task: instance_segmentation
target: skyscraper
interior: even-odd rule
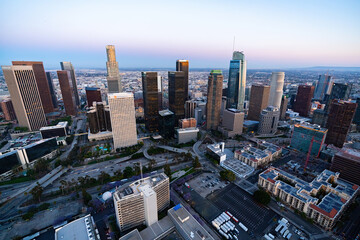
[[[337,147],[342,148],[344,143],[355,113],[356,108],[358,104],[350,102],[339,100],[333,100],[331,104],[329,109],[329,113],[326,126],[328,130],[328,133],[325,142],[328,144],[332,144]]]
[[[73,94],[75,101],[76,106],[80,106],[80,101],[78,92],[77,85],[76,77],[74,68],[71,62],[60,62],[61,68],[62,70],[66,70],[70,72],[70,79],[72,83],[71,88],[73,92]]]
[[[16,120],[16,116],[15,112],[11,99],[5,99],[0,103],[2,111],[3,111],[4,116],[5,120],[9,121]]]
[[[177,60],[176,65],[176,71],[180,71],[184,72],[185,96],[184,94],[185,99],[184,101],[188,100],[189,94],[188,90],[189,82],[189,61],[187,60]]]
[[[106,47],[107,57],[107,61],[106,65],[107,69],[107,77],[108,89],[108,93],[118,93],[122,91],[121,80],[120,74],[119,71],[119,66],[117,60],[116,62],[115,46],[113,45],[107,45]]]
[[[286,113],[287,109],[288,101],[289,100],[287,96],[283,95],[282,97],[280,109],[280,118],[278,119],[283,120],[287,119],[286,118]]]
[[[283,93],[283,89],[285,73],[283,72],[272,72],[270,86],[270,90],[268,106],[273,106],[277,108],[280,108],[281,104],[281,100]]]
[[[111,125],[110,115],[110,111],[108,106],[105,106],[104,102],[93,102],[93,104],[89,111],[87,112],[87,116],[89,123],[89,127],[90,133],[95,134],[99,132],[107,131],[111,131],[112,130]]]
[[[33,66],[2,66],[2,68],[5,79],[12,101],[13,105],[19,125],[23,127],[27,127],[30,131],[34,131],[38,130],[42,127],[47,126],[46,119],[39,91],[33,70]]]
[[[162,78],[161,76],[157,76],[157,80],[158,94],[158,105],[159,111],[163,109],[163,91]]]
[[[234,108],[243,111],[244,109],[245,92],[246,82],[246,66],[245,55],[241,52],[236,51],[233,53],[233,57],[230,62],[229,75],[228,85],[227,102],[227,108]]]
[[[123,92],[121,93],[117,93],[109,94],[108,97],[110,112],[111,123],[113,136],[114,145],[114,149],[131,146],[137,144],[137,137],[136,126],[135,113],[134,98],[132,93],[127,93]]]
[[[86,87],[85,89],[87,101],[88,108],[89,107],[93,106],[93,102],[102,102],[101,92],[100,88],[94,87]]]
[[[308,117],[311,106],[311,102],[314,91],[314,86],[306,85],[300,85],[298,88],[298,90],[294,104],[293,109],[294,111],[299,113],[299,115],[304,117]]]
[[[326,74],[324,75],[320,75],[319,78],[318,83],[315,89],[314,95],[314,99],[321,101],[323,101],[325,94],[330,94],[333,81],[332,82],[332,77]]]
[[[207,100],[206,111],[206,129],[212,129],[216,130],[219,125],[220,119],[220,113],[222,97],[223,76],[221,70],[212,70],[208,78]]]
[[[181,71],[177,71],[175,72],[168,72],[168,86],[169,110],[172,111],[175,115],[175,122],[178,122],[180,118],[181,119],[185,117],[185,108],[186,90],[188,82],[186,81],[186,77],[185,72]]]
[[[76,102],[73,90],[72,82],[73,84],[73,82],[71,78],[71,73],[70,71],[62,70],[58,70],[57,73],[61,90],[62,96],[63,101],[66,114],[67,115],[76,116],[77,112]]]
[[[42,62],[30,61],[11,61],[14,66],[22,65],[23,66],[32,66],[35,77],[36,82],[40,96],[40,97],[45,114],[48,113],[53,112],[54,110],[52,99],[49,86],[45,72],[44,67]]]
[[[360,98],[358,98],[356,99],[357,107],[356,111],[353,121],[355,124],[360,125]]]
[[[333,83],[332,85],[331,92],[327,99],[325,96],[326,101],[324,101],[326,105],[325,107],[325,111],[328,112],[330,104],[331,104],[332,100],[338,99],[339,100],[343,100],[347,101],[349,98],[352,86],[348,84],[342,83]]]
[[[185,118],[194,118],[195,116],[195,109],[197,105],[196,101],[192,100],[187,100],[185,103]]]
[[[156,132],[159,128],[158,124],[159,120],[159,101],[158,96],[159,98],[158,91],[158,77],[157,72],[142,72],[142,85],[143,91],[144,111],[145,125],[147,130],[151,132]]]
[[[259,117],[262,110],[265,109],[268,105],[269,96],[270,92],[270,86],[254,84],[251,86],[249,110],[247,118],[248,120],[252,120],[259,121]]]
[[[258,131],[259,134],[275,134],[277,130],[278,122],[280,113],[278,108],[277,108],[273,106],[269,106],[261,112],[260,117]]]
[[[52,79],[51,74],[50,72],[46,72],[46,76],[48,83],[51,96],[54,109],[55,108],[59,107],[58,106],[57,99],[54,86]]]

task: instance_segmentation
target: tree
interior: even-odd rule
[[[255,200],[262,204],[266,205],[270,203],[271,198],[270,196],[266,191],[262,190],[258,190],[254,192],[253,196]]]
[[[88,206],[88,203],[92,200],[92,196],[88,193],[87,193],[85,189],[82,189],[82,193],[83,199],[85,205]]]
[[[34,188],[30,190],[30,192],[33,196],[33,199],[36,201],[40,202],[41,200],[41,196],[43,192],[43,188],[37,181],[37,185]]]
[[[129,166],[125,168],[123,172],[123,177],[125,178],[129,178],[133,176],[134,174],[134,173],[133,169]]]
[[[164,167],[164,173],[169,177],[171,177],[171,170],[169,165],[167,163]]]
[[[49,163],[44,159],[43,158],[39,159],[34,165],[34,168],[36,172],[37,173],[46,172],[48,170],[49,166]]]
[[[220,178],[223,180],[227,180],[231,182],[235,181],[236,180],[236,176],[232,171],[228,170],[222,170],[224,171],[220,171]]]
[[[99,180],[101,184],[104,184],[105,182],[109,182],[111,179],[110,175],[103,171],[102,171],[98,177],[98,182]]]
[[[134,163],[133,167],[134,165],[134,174],[136,175],[140,175],[140,171],[141,173],[140,168],[140,163]]]
[[[200,168],[201,167],[201,163],[199,161],[199,157],[198,159],[197,155],[193,161],[193,167],[196,168]]]

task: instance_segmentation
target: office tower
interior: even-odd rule
[[[223,78],[222,71],[220,70],[212,70],[208,78],[207,100],[206,111],[206,129],[212,129],[216,130],[219,125],[220,119],[220,113],[222,97],[222,92]]]
[[[54,108],[58,108],[57,97],[55,92],[55,88],[52,80],[51,74],[50,72],[46,72],[46,77],[48,82],[50,93],[52,100],[53,106]]]
[[[122,91],[121,80],[121,79],[119,71],[119,66],[117,60],[116,62],[115,46],[113,45],[107,45],[106,47],[107,57],[107,61],[106,65],[107,71],[107,75],[108,93],[118,93]]]
[[[280,109],[280,120],[285,120],[286,118],[286,114],[288,102],[288,100],[287,96],[283,95],[282,97]]]
[[[159,110],[162,110],[163,108],[163,91],[162,78],[163,77],[159,76],[157,78],[158,95],[158,106]]]
[[[205,113],[203,113],[201,108],[199,107],[197,107],[194,111],[194,117],[196,120],[198,125],[201,125],[203,122],[203,114]]]
[[[245,92],[246,82],[246,66],[245,55],[241,52],[235,51],[233,53],[233,57],[230,62],[229,75],[228,83],[227,104],[227,108],[234,108],[243,111],[244,109]]]
[[[225,108],[226,110],[227,98],[224,96],[222,96],[221,104],[220,113],[220,119],[222,119]],[[224,92],[223,90],[222,95]]]
[[[89,107],[93,106],[93,102],[102,102],[101,92],[100,88],[94,87],[86,87],[85,89],[87,101],[88,108]]]
[[[158,79],[157,72],[142,72],[142,87],[143,91],[144,111],[145,125],[147,130],[150,132],[157,132],[159,127],[158,124],[159,110]]]
[[[184,97],[185,97],[184,101],[188,100],[189,94],[188,90],[189,82],[189,61],[187,60],[177,60],[176,65],[176,71],[180,71],[184,72],[184,76],[185,92]]]
[[[32,66],[38,90],[44,111],[45,115],[47,113],[53,112],[54,110],[52,99],[48,82],[45,72],[44,67],[42,62],[30,61],[12,61],[13,66]]]
[[[191,100],[187,100],[185,103],[185,118],[193,118],[195,113],[195,109],[197,104],[196,105],[196,101]]]
[[[16,116],[15,112],[11,99],[4,99],[0,104],[1,104],[1,108],[3,112],[5,120],[9,121],[16,120]]]
[[[122,232],[128,229],[135,227],[144,223],[148,226],[158,221],[158,213],[168,207],[170,203],[170,199],[169,178],[163,173],[159,174],[153,175],[146,178],[143,178],[129,184],[126,184],[116,189],[113,195],[113,198],[117,223]]]
[[[329,113],[326,126],[328,130],[328,133],[325,142],[328,144],[332,144],[341,149],[346,139],[346,137],[353,119],[357,105],[356,103],[340,100],[333,100],[331,104],[329,109]]]
[[[108,97],[110,112],[111,124],[112,128],[114,145],[114,149],[131,146],[137,144],[137,135],[136,126],[135,111],[133,93],[128,93],[122,92],[124,93],[117,93],[109,94]]]
[[[302,152],[307,153],[310,151],[310,154],[314,156],[319,157],[321,150],[323,150],[326,136],[328,130],[324,128],[321,128],[317,125],[309,124],[306,123],[302,124],[295,124],[294,129],[292,133],[290,146],[295,149]]]
[[[330,104],[331,104],[332,100],[338,99],[339,100],[343,100],[347,101],[349,98],[351,90],[351,85],[346,84],[342,83],[333,83],[332,86],[330,95],[325,95],[325,99],[324,101],[326,105],[325,106],[325,111],[328,112]]]
[[[162,137],[167,138],[173,138],[175,133],[175,118],[174,113],[167,109],[165,110],[159,111],[159,132]]]
[[[250,101],[251,90],[251,86],[250,88],[249,86],[245,88],[245,101]]]
[[[356,112],[354,117],[353,122],[354,123],[358,125],[360,125],[360,98],[357,98],[356,103],[357,103],[357,107]]]
[[[262,110],[261,114],[260,114],[258,130],[258,134],[274,134],[276,133],[279,119],[280,112],[279,109],[273,106],[268,106],[266,109]]]
[[[251,87],[250,101],[248,114],[247,118],[248,120],[252,120],[259,121],[259,117],[261,113],[261,111],[267,107],[268,105],[269,96],[270,92],[270,86],[254,84]]]
[[[283,93],[283,89],[285,73],[283,72],[272,72],[270,84],[270,90],[268,106],[273,106],[277,108],[280,108],[281,104],[281,100]]]
[[[23,127],[27,127],[30,131],[34,131],[38,130],[42,127],[47,126],[46,118],[42,104],[40,95],[35,76],[33,69],[33,66],[2,66],[4,77],[8,88],[19,125]]]
[[[333,81],[332,82],[332,77],[326,74],[324,75],[320,75],[319,78],[318,83],[315,89],[314,94],[314,99],[321,101],[323,101],[325,94],[330,94]]]
[[[99,132],[108,131],[112,131],[111,125],[110,112],[109,107],[105,106],[105,102],[95,102],[94,100],[92,107],[90,107],[90,109],[87,113],[88,123],[89,121],[89,127],[90,133],[95,134]]]
[[[195,118],[187,118],[185,119],[180,119],[179,122],[179,127],[182,128],[192,128],[197,126],[197,123]]]
[[[320,125],[321,127],[325,127],[326,125],[327,120],[328,116],[328,113],[321,109],[317,109],[313,111],[312,122],[314,124]]]
[[[74,97],[76,106],[80,107],[80,101],[78,92],[77,85],[76,77],[74,68],[71,62],[60,62],[61,68],[61,70],[65,70],[70,72],[70,78],[72,83],[71,87],[72,86],[73,95]]]
[[[219,127],[219,131],[223,133],[223,135],[227,137],[228,138],[235,137],[233,136],[242,134],[243,130],[244,114],[245,116],[244,112],[242,112],[239,110],[230,108],[225,110],[224,111],[223,118],[221,127]]]
[[[61,90],[62,96],[63,101],[66,114],[67,115],[76,116],[77,112],[76,102],[73,90],[71,75],[70,71],[62,70],[58,70],[57,73]]]
[[[340,174],[340,178],[344,179],[350,182],[352,182],[358,185],[360,185],[360,152],[353,149],[349,149],[343,148],[333,156],[331,167],[330,170],[334,172],[339,172]]]
[[[173,112],[175,115],[175,121],[178,122],[178,120],[184,118],[185,116],[185,108],[186,90],[188,83],[186,80],[186,77],[185,72],[181,72],[178,71],[174,72],[168,72],[168,86],[169,110]]]
[[[308,117],[311,106],[311,102],[314,90],[314,86],[306,85],[299,85],[297,93],[293,108],[294,111],[299,113],[299,115],[304,117]]]

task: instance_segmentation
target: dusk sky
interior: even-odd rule
[[[76,68],[89,67],[98,67],[105,68],[106,56],[105,45],[112,44],[116,47],[117,59],[120,68],[149,67],[175,67],[175,59],[188,59],[191,67],[204,67],[227,68],[233,51],[233,38],[236,37],[235,50],[244,51],[249,68],[281,68],[323,66],[337,66],[360,67],[360,1],[324,1],[320,0],[290,1],[252,1],[226,0],[222,1],[206,0],[159,1],[155,0],[135,1],[91,1],[65,0],[57,1],[23,0],[1,0],[0,5],[0,65],[10,65],[12,60],[34,60],[43,61],[46,68],[60,68],[59,61],[71,61]]]

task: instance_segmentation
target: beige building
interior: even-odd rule
[[[133,94],[124,92],[122,93],[117,93],[109,94],[108,98],[110,110],[110,115],[113,137],[114,145],[114,149],[130,146],[137,144],[137,134],[136,127],[135,110]]]
[[[120,74],[119,71],[119,66],[117,60],[116,62],[115,46],[113,45],[108,45],[106,46],[107,58],[107,64],[106,62],[107,73],[108,93],[118,93],[122,91],[121,80]]]
[[[222,122],[222,126],[220,128],[219,126],[219,131],[223,133],[226,137],[230,138],[236,136],[234,135],[238,135],[242,134],[243,128],[244,116],[244,112],[238,111],[240,110],[230,108],[225,110],[224,111]]]
[[[47,126],[46,118],[45,115],[40,96],[32,66],[2,66],[2,68],[7,86],[10,93],[13,105],[19,125],[23,127],[27,127],[31,131],[39,130],[42,127]]]
[[[258,129],[258,134],[267,134],[272,135],[276,133],[279,119],[280,113],[279,109],[275,107],[271,106],[268,106],[266,109],[262,110],[261,114],[260,115],[260,119]]]
[[[168,207],[170,203],[169,178],[163,173],[162,173],[138,180],[134,182],[123,185],[114,192],[113,197],[116,215],[117,223],[121,231],[123,231],[137,226],[143,224],[149,226],[158,221],[157,213]]]

